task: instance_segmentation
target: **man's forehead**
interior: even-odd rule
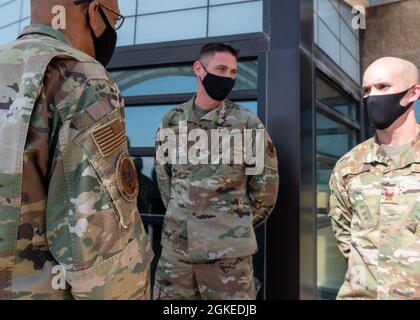
[[[370,65],[366,71],[363,78],[364,82],[377,83],[383,82],[387,82],[392,84],[396,84],[404,82],[416,82],[416,79],[418,79],[418,71],[416,66],[410,62],[402,59],[389,57],[379,59]]]
[[[364,83],[380,83],[385,82],[392,83],[399,80],[400,77],[396,74],[391,69],[381,66],[379,67],[373,67],[368,69],[365,74],[363,79]]]
[[[236,65],[237,60],[234,56],[229,53],[221,52],[217,52],[212,56],[210,56],[207,61],[214,65],[218,65],[222,64],[225,65],[235,63]]]

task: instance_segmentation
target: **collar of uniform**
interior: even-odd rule
[[[50,26],[41,24],[31,24],[23,29],[23,30],[19,36],[18,39],[26,35],[33,34],[40,34],[49,36],[68,45],[71,45],[71,43],[61,31],[55,29]]]
[[[371,144],[368,147],[368,151],[363,162],[367,164],[377,163],[381,163],[389,165],[393,162],[379,143],[376,133],[375,136],[372,140]],[[420,163],[420,125],[417,125],[419,132],[416,140],[412,142],[412,146],[402,159],[400,167],[404,167],[412,163]]]
[[[193,122],[196,122],[204,120],[214,122],[220,125],[221,124],[225,121],[225,119],[228,109],[231,103],[227,100],[222,101],[220,106],[209,112],[204,116],[200,119],[195,119],[194,114],[194,106],[196,98],[196,95],[194,95],[193,98],[184,105],[184,112],[186,120]]]

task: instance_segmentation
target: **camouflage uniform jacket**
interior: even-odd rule
[[[348,268],[344,283],[337,298],[344,299],[420,299],[420,135],[415,142],[400,155],[400,164],[393,161],[378,143],[377,138],[373,138],[357,146],[338,162],[330,180],[331,196],[329,213],[332,219],[332,226],[337,239],[339,248],[347,260]]]
[[[250,176],[245,175],[245,164],[201,164],[197,165],[187,164],[161,164],[156,160],[156,169],[159,186],[164,204],[167,208],[162,235],[162,245],[191,259],[198,260],[208,260],[252,255],[258,250],[253,226],[263,223],[271,212],[276,202],[278,189],[278,169],[276,151],[265,129],[265,137],[263,170],[261,174]],[[166,114],[162,121],[161,130],[171,128],[179,138],[179,122],[187,122],[188,132],[194,129],[203,129],[209,138],[211,129],[239,129],[243,135],[244,129],[264,129],[263,125],[257,117],[249,111],[229,101],[225,100],[220,107],[211,111],[199,119],[194,110],[195,96],[192,100],[177,107]],[[157,153],[161,144],[157,141]],[[188,150],[192,147],[189,141]]]
[[[127,155],[123,102],[117,87],[103,67],[94,59],[71,47],[64,34],[45,25],[32,25],[25,29],[18,40],[0,49],[0,299],[134,299],[146,297],[149,286],[149,266],[153,255],[136,206],[137,181],[131,160]]]

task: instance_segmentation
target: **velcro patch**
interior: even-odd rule
[[[90,133],[93,139],[101,154],[104,158],[109,156],[121,146],[125,144],[127,140],[125,132],[119,119],[115,119],[115,120],[91,131]]]
[[[116,170],[117,184],[119,190],[122,195],[126,200],[131,202],[136,200],[138,194],[139,188],[138,177],[136,169],[134,164],[129,155],[124,151],[119,157]]]

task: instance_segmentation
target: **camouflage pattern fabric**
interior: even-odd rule
[[[134,166],[127,154],[123,101],[117,87],[106,71],[96,60],[73,48],[61,32],[44,25],[31,25],[25,29],[18,40],[0,49],[0,295],[0,299],[149,299],[150,265],[153,254],[136,206],[137,183]],[[64,277],[64,286],[53,286],[56,277]]]
[[[276,151],[265,129],[265,156],[262,174],[247,176],[245,172],[245,164],[162,164],[155,160],[159,186],[164,204],[167,208],[162,234],[162,246],[193,260],[210,260],[249,256],[257,252],[257,244],[253,227],[264,222],[271,212],[276,202],[278,189],[278,168]],[[243,135],[244,129],[264,129],[263,125],[257,117],[246,109],[226,100],[218,107],[200,118],[195,117],[194,106],[195,96],[190,101],[175,108],[164,116],[160,130],[171,128],[179,138],[179,124],[182,120],[188,123],[188,131],[199,128],[206,131],[210,138],[212,129],[239,129]],[[162,142],[156,142],[157,153],[162,152],[160,146]],[[186,147],[191,148],[190,144]]]
[[[338,295],[338,299],[420,299],[420,137],[403,151],[394,161],[378,143],[376,137],[361,144],[344,156],[337,164],[330,181],[331,193],[329,213],[332,219],[332,226],[340,249],[349,263],[344,283]]]
[[[199,261],[186,260],[183,256],[164,249],[161,256],[156,274],[153,297],[156,300],[256,300],[256,288],[254,282],[252,256],[223,259]]]

